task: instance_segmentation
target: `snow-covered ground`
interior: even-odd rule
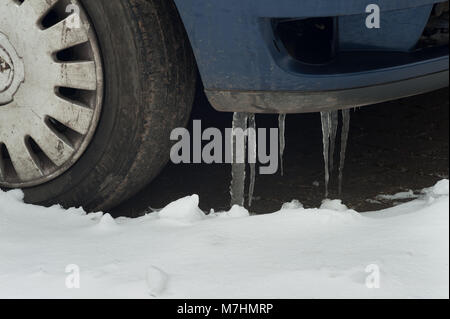
[[[100,213],[87,215],[80,209],[46,208],[24,204],[21,191],[0,192],[0,298],[30,297],[59,298],[156,298],[329,298],[354,297],[358,298],[449,297],[449,180],[443,180],[413,201],[386,210],[361,214],[348,209],[338,201],[326,201],[320,209],[303,209],[300,203],[295,201],[287,204],[279,211],[268,215],[250,216],[244,208],[235,207],[230,211],[206,216],[198,207],[199,198],[194,195],[172,203],[161,211],[138,219],[113,218]],[[80,288],[68,289],[78,285],[78,272]]]

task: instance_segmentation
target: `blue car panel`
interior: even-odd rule
[[[365,105],[386,100],[420,93],[448,85],[448,46],[419,52],[412,51],[420,38],[434,5],[443,0],[380,0],[376,1],[352,0],[341,1],[331,0],[232,0],[222,1],[200,0],[175,0],[192,45],[206,92],[215,109],[226,111],[270,112],[274,113],[305,112]],[[340,50],[326,63],[312,63],[301,61],[292,56],[276,31],[277,23],[292,20],[301,20],[327,17],[335,26],[334,47]],[[368,29],[365,25],[367,4],[377,4],[381,11],[381,29]]]
[[[433,5],[426,5],[418,7],[400,10],[389,11],[381,14],[381,28],[377,29],[367,29],[366,24],[361,22],[366,20],[366,15],[357,15],[343,16],[339,18],[339,46],[342,51],[370,51],[379,50],[384,51],[388,50],[393,51],[408,52],[414,48],[418,41],[425,27],[430,16]],[[405,36],[405,30],[409,33]]]

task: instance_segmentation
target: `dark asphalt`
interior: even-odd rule
[[[380,209],[394,204],[390,202],[376,204],[366,201],[380,194],[392,194],[410,189],[418,190],[431,186],[439,180],[448,177],[449,167],[449,105],[448,88],[423,95],[361,108],[351,112],[352,117],[342,198],[346,205],[361,212]],[[323,185],[324,173],[322,151],[322,136],[319,114],[296,114],[287,116],[285,164],[285,176],[275,175],[257,175],[255,193],[256,199],[250,210],[256,213],[266,213],[278,210],[284,202],[297,199],[307,207],[318,207],[324,196],[324,189]],[[179,165],[169,164],[159,177],[138,194],[114,210],[113,215],[138,216],[149,207],[160,208],[174,200],[192,194],[200,195],[200,207],[206,211],[228,209],[229,197],[230,165],[183,164]],[[198,93],[193,112],[192,119],[201,119],[203,128],[211,126],[222,128],[231,126],[231,114],[215,112],[202,94]],[[277,127],[277,117],[272,115],[257,115],[257,126],[262,127]],[[336,198],[337,182],[335,177],[331,185],[331,197]]]

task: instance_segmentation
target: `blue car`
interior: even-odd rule
[[[201,82],[212,106],[219,111],[280,114],[328,111],[367,105],[422,93],[448,86],[449,53],[448,49],[449,3],[437,0],[142,0],[0,0],[0,188],[6,189],[22,188],[27,202],[45,205],[59,203],[65,206],[83,206],[89,210],[107,210],[133,195],[157,175],[169,159],[171,131],[175,128],[185,126],[189,117],[197,83]]]

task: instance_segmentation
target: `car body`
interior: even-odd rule
[[[223,1],[197,0],[175,0],[189,37],[206,92],[212,105],[222,111],[264,113],[290,113],[309,112],[367,105],[421,93],[448,86],[448,44],[418,50],[417,45],[430,19],[434,5],[443,1],[437,0],[380,0],[376,1],[360,0],[345,1],[327,0],[231,0]],[[301,31],[302,26],[297,21],[308,21],[326,26],[328,19],[330,29],[333,51],[329,58],[311,62],[296,58],[283,41],[278,24],[291,23]],[[379,29],[370,29],[366,27],[367,8],[368,4],[377,4],[380,10],[381,24]],[[306,39],[301,44],[307,48],[314,39]],[[297,40],[302,42],[301,35]]]

